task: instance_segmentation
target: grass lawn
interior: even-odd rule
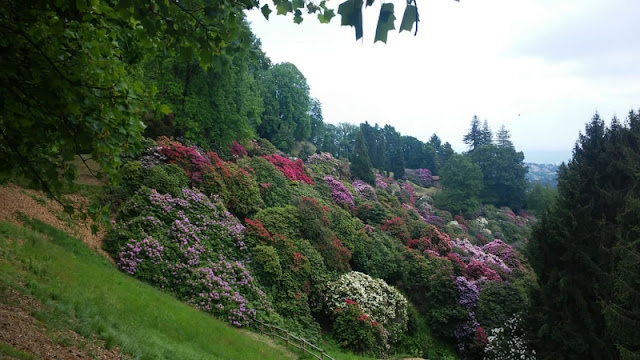
[[[34,313],[35,317],[53,329],[70,329],[85,337],[96,335],[106,342],[107,347],[116,346],[135,359],[290,359],[290,354],[247,335],[242,331],[228,326],[208,315],[181,303],[173,297],[138,281],[120,272],[102,256],[95,254],[80,241],[58,230],[38,221],[32,221],[29,229],[5,222],[0,222],[0,294],[11,288],[27,293],[42,303],[47,310]],[[6,346],[0,346],[0,354],[14,351]]]

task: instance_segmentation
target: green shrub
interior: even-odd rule
[[[289,239],[295,239],[300,237],[300,232],[301,224],[298,219],[298,212],[296,207],[289,205],[290,206],[268,208],[262,210],[255,215],[256,219],[260,220],[263,225],[272,235],[279,234]]]
[[[282,277],[282,268],[278,254],[275,248],[271,246],[259,245],[251,249],[252,261],[250,265],[253,271],[252,272],[258,279],[260,283],[267,287],[270,287],[277,284],[278,279]]]
[[[481,325],[487,329],[502,327],[505,322],[521,311],[526,308],[526,300],[520,291],[513,284],[506,282],[499,282],[489,281],[484,283],[480,291],[479,299],[476,314],[477,318]]]
[[[181,189],[189,186],[190,181],[182,169],[177,164],[168,164],[166,165],[161,165],[152,167],[143,171],[142,174],[143,177],[142,184],[163,194],[170,194],[174,196],[179,196],[181,193]]]

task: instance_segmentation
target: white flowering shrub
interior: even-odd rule
[[[329,312],[336,316],[350,305],[356,304],[364,316],[359,317],[361,321],[381,326],[381,330],[388,335],[386,347],[398,340],[400,334],[407,330],[407,301],[403,295],[380,279],[376,279],[359,272],[350,272],[341,276],[337,281],[329,282],[325,298],[325,303]]]
[[[503,327],[491,329],[489,336],[487,338],[487,345],[484,351],[484,360],[509,360],[513,359],[524,360],[536,360],[536,350],[529,350],[523,338],[523,334],[520,328],[521,317],[515,314],[512,318],[506,321]]]

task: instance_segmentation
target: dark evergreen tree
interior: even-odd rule
[[[535,294],[530,320],[536,337],[539,359],[640,359],[640,240],[640,191],[638,177],[640,173],[640,122],[636,113],[631,113],[625,127],[615,119],[608,130],[596,113],[575,146],[573,160],[559,169],[558,196],[555,206],[542,219],[535,231],[529,246],[531,260],[538,277],[539,289]]]
[[[483,125],[481,132],[482,141],[482,145],[492,144],[493,140],[493,134],[488,124],[488,120],[484,120]]]
[[[479,165],[483,174],[483,181],[484,185],[481,197],[483,202],[499,206],[507,206],[517,210],[521,208],[525,205],[525,194],[527,185],[525,177],[528,170],[524,163],[524,154],[511,147],[501,147],[491,144],[479,146],[469,154],[473,162]]]
[[[373,173],[370,159],[368,154],[367,149],[362,131],[356,131],[356,136],[354,150],[351,159],[351,164],[350,168],[353,178],[362,180],[372,185],[375,185],[375,177]]]
[[[470,146],[470,150],[473,150],[478,147],[484,144],[484,136],[481,128],[480,121],[475,114],[471,122],[469,132],[464,136],[463,141],[466,144]]]
[[[322,144],[324,139],[324,127],[322,111],[322,104],[318,99],[314,98],[310,101],[309,113],[311,130],[310,140],[312,144],[319,148]]]
[[[389,162],[389,170],[392,172],[395,179],[400,179],[404,177],[405,163],[401,135],[395,129],[395,128],[389,125],[385,125],[383,129],[384,136]]]
[[[436,168],[437,172],[433,172],[434,174],[438,174],[440,169],[444,166],[449,159],[449,158],[455,154],[455,152],[452,148],[451,144],[449,142],[445,142],[440,148],[437,153],[437,164]]]
[[[439,152],[441,145],[442,145],[441,140],[438,136],[434,133],[431,137],[427,143],[427,144],[432,146],[436,152]]]

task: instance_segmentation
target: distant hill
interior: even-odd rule
[[[530,182],[539,182],[544,185],[549,185],[553,187],[557,187],[557,177],[558,165],[550,164],[524,163],[529,168],[529,172],[526,175],[526,179]]]

